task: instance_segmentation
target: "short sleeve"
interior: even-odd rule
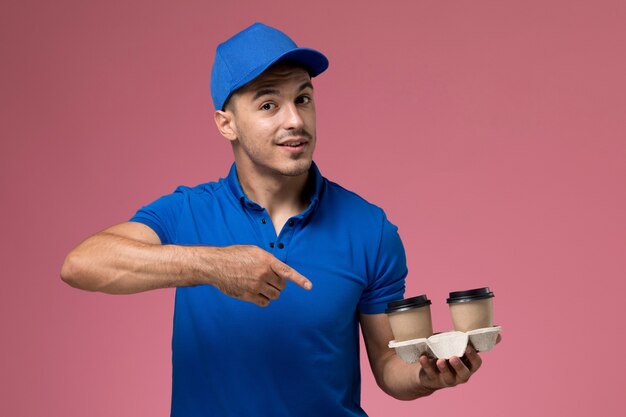
[[[174,242],[176,238],[176,226],[182,210],[185,199],[184,194],[184,187],[178,187],[173,194],[166,195],[147,205],[139,209],[129,221],[141,223],[151,228],[159,237],[162,244],[169,244]]]
[[[403,244],[398,233],[398,228],[387,220],[386,216],[383,216],[383,222],[379,246],[373,271],[371,272],[372,278],[364,292],[359,303],[359,311],[364,314],[375,314],[384,313],[388,303],[403,298],[405,289],[405,280],[408,273],[406,262],[406,256]]]

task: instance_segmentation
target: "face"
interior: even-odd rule
[[[232,95],[224,112],[229,122],[227,127],[231,136],[225,135],[232,143],[238,168],[245,168],[261,174],[296,176],[306,174],[310,168],[315,144],[316,113],[313,98],[313,88],[309,74],[302,68],[282,64],[269,69],[252,82]]]

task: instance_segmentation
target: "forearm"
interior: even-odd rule
[[[211,262],[202,262],[204,258],[211,255],[211,249],[203,246],[201,255],[199,247],[153,244],[138,241],[113,234],[102,232],[91,237],[82,243],[67,256],[61,272],[62,279],[73,287],[91,291],[98,291],[113,294],[130,294],[155,289],[203,284],[203,277],[210,273]]]

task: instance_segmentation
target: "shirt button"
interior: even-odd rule
[[[262,224],[266,224],[267,223],[266,219],[263,219],[261,220]]]
[[[289,220],[288,224],[289,226],[293,226],[294,224],[294,220]]]
[[[275,245],[274,242],[270,242],[269,244],[270,248],[274,248]]]
[[[279,249],[283,249],[284,247],[283,243],[278,243],[278,247]]]

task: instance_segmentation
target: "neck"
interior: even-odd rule
[[[296,215],[305,210],[308,205],[308,197],[306,194],[306,186],[309,174],[308,171],[301,175],[295,176],[289,176],[276,173],[262,172],[246,165],[237,163],[236,165],[238,177],[243,190],[247,197],[266,209],[272,218],[276,216],[280,217]]]

